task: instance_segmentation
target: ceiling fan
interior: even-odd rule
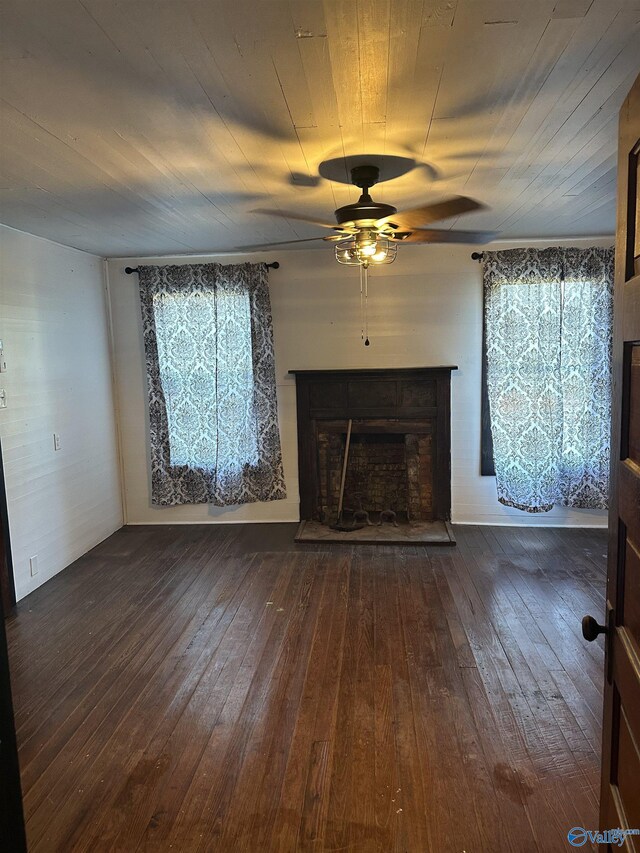
[[[401,211],[388,204],[373,201],[368,190],[379,181],[379,168],[374,165],[356,165],[351,170],[351,179],[353,184],[361,189],[362,193],[357,202],[338,208],[335,212],[336,224],[303,216],[293,212],[261,209],[253,212],[303,221],[338,232],[324,237],[307,238],[247,247],[242,249],[259,249],[321,240],[335,244],[335,257],[339,263],[367,268],[371,265],[387,264],[395,261],[398,243],[487,243],[497,235],[493,232],[464,231],[427,228],[431,223],[485,208],[483,204],[469,198],[458,196],[439,202]]]

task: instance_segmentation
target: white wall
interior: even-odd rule
[[[121,526],[122,515],[103,265],[99,258],[0,225],[0,338],[3,342],[8,371],[0,374],[0,387],[7,391],[7,409],[0,409],[0,437],[2,445],[17,598],[22,598]],[[29,562],[31,556],[38,555],[38,574],[31,578]],[[61,450],[54,451],[53,432],[60,434]]]
[[[606,512],[557,508],[550,513],[531,515],[497,503],[494,479],[479,475],[482,300],[481,267],[470,258],[471,247],[423,246],[400,246],[396,263],[372,272],[370,292],[369,348],[363,347],[360,336],[358,271],[336,264],[329,246],[314,250],[282,251],[273,255],[219,257],[222,264],[242,260],[280,260],[281,269],[269,273],[274,326],[279,410],[288,501],[221,509],[204,506],[152,508],[149,497],[145,378],[136,275],[124,275],[125,265],[137,266],[138,260],[111,260],[108,266],[113,322],[117,384],[121,426],[126,519],[128,523],[263,520],[298,520],[298,499],[296,427],[294,378],[287,373],[289,369],[387,367],[457,364],[460,369],[452,374],[452,513],[454,522],[466,523],[566,525],[606,525]],[[145,263],[179,263],[213,260],[205,257],[184,259],[179,257],[144,259]],[[600,240],[570,241],[570,245],[612,245],[613,238]]]

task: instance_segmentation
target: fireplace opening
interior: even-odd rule
[[[404,440],[403,435],[354,435],[350,443],[346,473],[344,493],[344,512],[352,514],[357,511],[365,511],[369,513],[378,513],[389,510],[408,519],[407,480]]]
[[[380,513],[393,513],[398,520],[411,521],[431,520],[433,516],[433,476],[432,437],[431,433],[411,434],[396,432],[359,432],[373,427],[365,422],[354,424],[348,449],[343,502],[343,514],[347,519],[357,513],[368,513],[370,520],[374,522],[380,519]],[[337,519],[344,458],[347,451],[346,432],[319,432],[318,437],[319,463],[319,517],[327,524]]]

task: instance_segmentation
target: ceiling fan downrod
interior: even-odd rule
[[[369,189],[379,181],[379,167],[372,165],[362,165],[351,168],[351,178],[353,184],[363,190],[360,201],[371,201]]]

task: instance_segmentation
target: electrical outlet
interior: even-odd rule
[[[61,448],[60,434],[56,433],[53,434],[54,451],[59,451]]]
[[[0,373],[6,372],[7,367],[6,361],[4,357],[3,347],[3,343],[0,339]]]
[[[0,408],[6,408],[7,406],[7,398],[5,389],[0,389]]]
[[[35,555],[30,558],[30,574],[32,577],[38,574],[38,555]]]

